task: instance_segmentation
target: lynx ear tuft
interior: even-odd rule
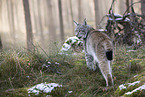
[[[86,19],[85,17],[83,24],[83,25],[87,25]]]
[[[79,25],[76,21],[73,20],[73,21],[76,26]]]

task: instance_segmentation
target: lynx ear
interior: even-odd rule
[[[76,26],[79,25],[78,23],[73,20],[73,21]]]
[[[83,24],[83,25],[87,25],[86,19],[85,17]]]

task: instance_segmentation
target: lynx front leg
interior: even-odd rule
[[[87,66],[89,69],[93,69],[94,72],[96,69],[96,64],[95,64],[93,56],[89,55],[90,54],[85,54],[85,58],[86,60]]]

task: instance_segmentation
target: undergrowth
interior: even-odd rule
[[[112,68],[113,73],[114,85],[115,86],[106,88],[105,80],[104,79],[99,71],[100,70],[92,71],[87,68],[84,56],[84,54],[73,55],[60,55],[56,53],[54,54],[50,54],[41,49],[33,52],[25,50],[25,49],[16,50],[12,50],[0,52],[0,96],[20,97],[21,96],[25,97],[28,96],[27,91],[28,88],[39,83],[47,82],[50,83],[52,82],[61,84],[64,87],[62,88],[52,92],[50,97],[84,97],[109,96],[114,96],[114,93],[119,85],[125,82],[135,75],[144,71],[145,57],[144,52],[145,54],[145,50],[144,47],[141,48],[135,51],[130,51],[125,47],[119,47],[115,49],[114,59]],[[40,97],[42,96],[46,96],[45,94],[41,94]],[[72,91],[72,93],[68,93],[68,91]]]

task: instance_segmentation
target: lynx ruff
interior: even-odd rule
[[[96,69],[96,63],[99,68],[106,82],[106,86],[110,86],[114,84],[113,82],[112,73],[111,63],[113,59],[113,44],[111,39],[104,33],[102,32],[104,31],[98,31],[94,29],[94,28],[89,25],[88,26],[85,18],[83,24],[80,24],[74,21],[74,22],[76,26],[75,30],[75,34],[78,38],[83,40],[83,46],[85,51],[85,55],[87,66],[88,68],[93,70],[94,72]]]

